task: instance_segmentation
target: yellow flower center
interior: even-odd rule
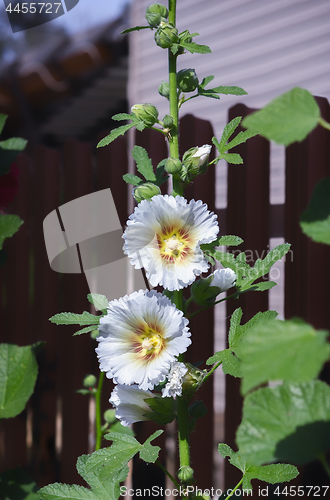
[[[172,262],[181,257],[185,257],[186,253],[190,251],[188,234],[183,230],[178,228],[174,229],[172,228],[170,229],[164,228],[161,235],[158,235],[158,243],[160,251],[161,257],[166,260]]]
[[[141,344],[143,349],[144,349],[150,353],[150,351],[158,353],[161,348],[162,344],[162,337],[158,334],[153,333],[155,332],[150,332],[150,334],[143,339],[142,344]]]

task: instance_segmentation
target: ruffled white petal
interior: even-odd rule
[[[183,379],[188,370],[188,369],[183,363],[179,362],[173,362],[171,366],[170,372],[168,376],[168,381],[166,385],[162,391],[162,397],[173,397],[182,395],[182,387]]]
[[[123,385],[117,385],[111,395],[109,401],[116,409],[116,416],[125,427],[135,422],[146,420],[149,420],[143,415],[151,410],[150,406],[146,403],[145,399],[150,398],[155,396],[149,391],[143,391],[136,385],[127,386]]]
[[[228,268],[223,268],[225,269],[217,269],[214,273],[209,276],[212,276],[213,274],[213,278],[210,284],[210,286],[220,287],[221,291],[220,293],[226,291],[235,285],[235,284],[237,277],[235,273],[232,269]]]
[[[109,303],[107,315],[100,319],[99,334],[97,338],[99,345],[96,349],[99,360],[101,371],[105,371],[108,378],[113,378],[114,383],[126,385],[138,384],[140,389],[147,390],[164,381],[169,371],[171,364],[179,354],[184,352],[191,343],[187,319],[183,317],[183,313],[176,308],[167,297],[155,291],[145,291],[141,290]],[[148,350],[143,349],[142,341],[145,336],[147,343],[154,341],[156,347]]]
[[[125,240],[123,248],[125,254],[129,256],[131,264],[137,269],[144,267],[148,278],[152,286],[160,285],[169,290],[178,290],[191,284],[198,276],[207,271],[209,266],[200,248],[200,244],[209,243],[216,239],[219,229],[217,222],[217,217],[214,213],[207,210],[207,205],[200,200],[192,200],[188,203],[184,198],[179,196],[158,195],[153,197],[150,201],[144,200],[136,207],[134,213],[130,216],[123,236]],[[166,232],[170,232],[170,228],[174,228],[179,234],[179,244],[185,250],[182,254],[179,246],[178,257],[167,258],[159,242],[164,240]],[[176,244],[172,240],[172,246]]]

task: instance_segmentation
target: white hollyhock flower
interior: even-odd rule
[[[147,390],[164,381],[169,371],[171,363],[175,360],[177,355],[184,352],[191,343],[187,319],[183,317],[183,313],[175,307],[167,297],[157,292],[141,290],[109,303],[107,315],[100,318],[99,335],[97,339],[99,345],[96,349],[99,360],[101,371],[105,371],[108,378],[113,378],[115,383],[127,385],[138,384],[140,389]]]
[[[209,243],[216,239],[219,229],[217,222],[217,217],[214,213],[207,210],[207,205],[195,200],[189,202],[180,196],[156,195],[150,201],[144,200],[135,208],[134,213],[130,216],[123,236],[125,240],[123,251],[129,256],[131,263],[136,269],[145,268],[147,277],[152,286],[161,285],[170,291],[178,290],[191,284],[198,276],[207,271],[209,266],[200,247],[200,244]]]
[[[168,381],[166,385],[162,391],[162,397],[173,397],[182,395],[182,387],[183,379],[188,370],[184,363],[178,362],[173,362],[169,373],[167,377]]]
[[[211,282],[210,286],[220,287],[221,291],[220,293],[226,291],[236,284],[235,283],[237,278],[237,277],[235,273],[232,269],[228,268],[223,268],[225,269],[218,269],[213,272],[209,277],[213,277]]]
[[[150,420],[143,414],[152,411],[145,399],[155,397],[150,391],[141,390],[137,385],[125,386],[127,385],[117,385],[111,394],[109,401],[116,409],[115,415],[125,427],[135,422],[146,420]]]
[[[207,161],[211,151],[212,146],[208,145],[203,145],[202,147],[198,147],[197,151],[192,155],[192,158],[199,158],[198,166],[200,166],[204,164]]]

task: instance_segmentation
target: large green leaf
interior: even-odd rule
[[[36,484],[32,478],[26,473],[27,472],[19,467],[18,468],[9,470],[0,475],[0,496],[1,500],[39,500],[38,488]]]
[[[95,308],[103,312],[107,312],[108,303],[109,303],[107,298],[103,295],[95,293],[91,293],[87,295],[87,299],[95,306]]]
[[[300,225],[303,232],[313,240],[320,243],[324,243],[330,245],[330,178],[324,178],[316,186],[314,190],[309,204],[307,208],[300,218]]]
[[[22,219],[20,219],[20,217],[16,215],[6,214],[0,214],[0,250],[2,249],[3,243],[6,238],[11,237],[18,231],[20,227],[23,223]]]
[[[319,373],[324,363],[330,357],[330,344],[326,342],[328,331],[317,331],[311,326],[301,321],[283,321],[272,319],[271,320],[258,322],[250,330],[248,334],[243,336],[235,351],[242,363],[243,378],[242,393],[246,394],[249,390],[265,382],[272,380],[285,380],[293,382],[304,382],[315,378]]]
[[[121,126],[112,130],[111,131],[109,135],[105,137],[97,144],[97,148],[102,147],[108,145],[121,135],[123,135],[130,129],[135,126],[136,126],[136,122],[132,122],[132,123],[124,125]]]
[[[258,479],[272,484],[286,482],[290,481],[298,475],[298,470],[293,465],[285,464],[276,464],[260,466],[250,465],[240,451],[234,452],[227,444],[218,444],[218,451],[224,458],[229,457],[229,462],[243,473],[243,478],[242,489],[247,490],[252,489],[251,479]]]
[[[22,347],[12,344],[0,344],[0,419],[14,417],[23,411],[28,400],[33,392],[38,372],[38,368],[34,351],[34,345]]]
[[[155,181],[156,177],[153,170],[152,162],[148,156],[147,152],[144,148],[135,145],[132,151],[132,155],[136,163],[138,172],[148,181]]]
[[[189,43],[184,41],[180,41],[180,45],[190,52],[191,53],[198,53],[202,54],[211,53],[211,49],[208,46],[204,45],[200,45],[194,42]]]
[[[86,311],[85,310],[82,314],[70,313],[67,312],[59,313],[49,318],[49,321],[58,325],[71,325],[76,324],[81,326],[86,325],[94,325],[99,323],[100,316],[96,316]]]
[[[269,139],[286,146],[294,142],[304,140],[311,131],[317,126],[320,116],[320,110],[313,96],[306,90],[296,86],[295,88],[277,97],[262,109],[244,118],[242,125],[247,128],[252,130]]]
[[[278,461],[290,462],[298,465],[307,463],[316,459],[330,448],[330,387],[325,383],[318,380],[299,384],[291,384],[287,383],[273,388],[261,388],[246,396],[243,407],[243,418],[237,432],[237,443],[241,451],[251,464],[258,465]]]

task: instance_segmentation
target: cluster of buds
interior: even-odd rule
[[[158,112],[157,108],[153,105],[149,103],[144,103],[146,104],[136,104],[131,107],[131,110],[133,114],[137,117],[139,121],[143,122],[145,126],[150,127],[152,127],[158,120]]]
[[[179,44],[179,37],[178,30],[170,23],[162,21],[159,26],[155,34],[155,41],[157,45],[164,49],[170,48],[172,44]]]
[[[168,17],[168,9],[163,5],[158,3],[154,3],[146,9],[146,13],[145,17],[151,29],[152,28],[157,28],[161,23],[162,22],[166,22],[166,21]]]

